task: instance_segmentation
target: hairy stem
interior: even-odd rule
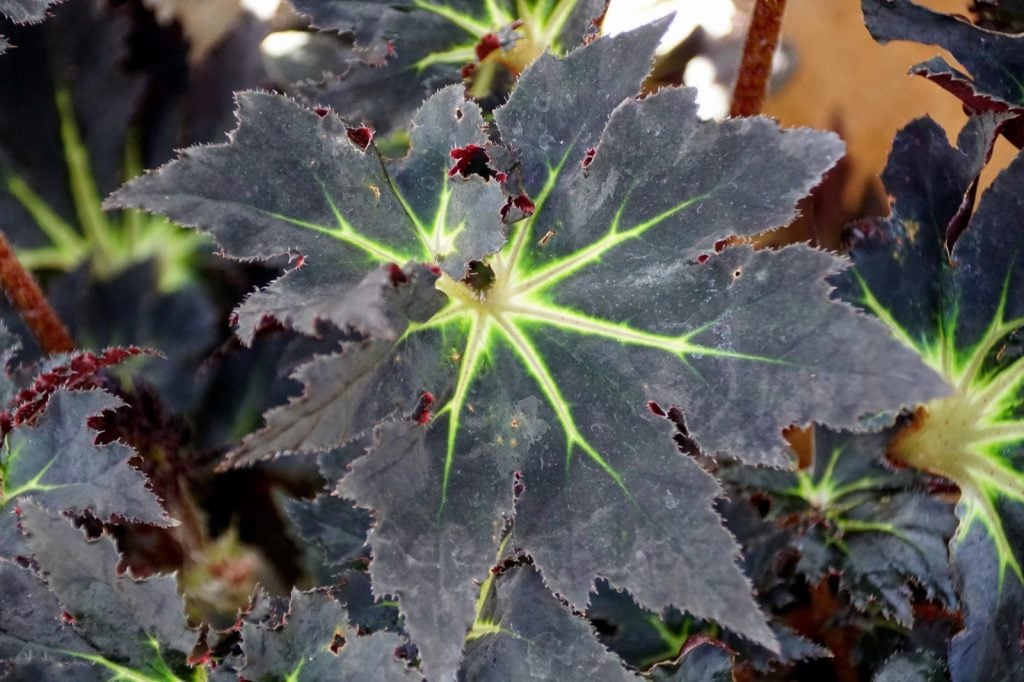
[[[51,355],[73,350],[76,346],[57,315],[46,299],[36,280],[22,267],[5,235],[0,231],[0,284],[45,353]]]
[[[730,117],[754,116],[760,113],[764,102],[771,73],[772,60],[778,41],[786,0],[756,0],[747,34],[732,101]]]

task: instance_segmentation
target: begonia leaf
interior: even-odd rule
[[[559,55],[578,46],[603,13],[607,0],[496,0],[484,3],[467,0],[431,0],[420,2],[382,2],[342,0],[299,0],[295,7],[311,17],[316,27],[353,37],[355,51],[342,44],[327,59],[321,58],[320,71],[334,72],[334,76],[322,82],[302,83],[290,89],[309,103],[323,105],[385,133],[404,127],[413,109],[421,100],[440,88],[467,79],[470,92],[487,106],[502,100],[523,68],[548,49]]]
[[[37,23],[46,17],[47,11],[51,6],[64,0],[0,0],[0,13],[16,23]]]
[[[794,472],[738,468],[726,470],[723,477],[741,490],[733,496],[757,495],[772,502],[766,521],[777,525],[764,546],[755,535],[736,532],[749,555],[759,551],[782,552],[793,549],[800,554],[795,568],[813,585],[830,575],[838,575],[840,587],[848,591],[853,605],[866,614],[878,610],[885,617],[909,628],[913,625],[912,600],[916,588],[940,606],[953,607],[958,603],[950,574],[947,545],[957,525],[951,505],[930,495],[920,479],[910,471],[894,472],[883,461],[891,431],[868,434],[850,434],[817,427],[814,432],[812,469]],[[785,549],[775,546],[780,537],[788,539]]]
[[[15,555],[20,544],[17,517],[10,513],[27,498],[52,511],[88,511],[104,521],[116,517],[162,526],[174,525],[147,484],[146,477],[127,463],[134,453],[121,443],[98,446],[93,443],[96,433],[86,427],[88,418],[118,405],[118,400],[100,391],[71,392],[58,391],[49,398],[45,411],[34,424],[16,427],[7,435],[0,458],[0,550],[7,556]]]
[[[240,672],[241,676],[254,682],[269,682],[282,679],[355,681],[363,679],[371,670],[374,680],[414,680],[419,677],[394,657],[394,649],[403,642],[397,635],[383,632],[362,636],[349,626],[344,608],[323,592],[301,592],[293,590],[289,610],[282,625],[271,630],[266,624],[244,623],[241,632],[245,663]]]
[[[504,202],[484,139],[479,136],[480,111],[445,89],[424,104],[408,158],[386,162],[350,143],[343,123],[270,95],[242,94],[239,129],[229,145],[187,150],[182,159],[118,191],[111,203],[168,213],[175,221],[213,231],[231,257],[253,258],[288,252],[301,254],[301,264],[272,294],[292,304],[292,323],[307,330],[319,318],[368,336],[299,369],[306,393],[267,416],[267,426],[236,450],[236,464],[285,451],[324,452],[379,425],[371,452],[353,462],[338,491],[377,514],[369,540],[375,593],[395,595],[428,677],[450,680],[458,670],[478,591],[514,511],[515,548],[532,557],[548,588],[581,612],[599,575],[656,612],[672,605],[775,650],[778,644],[736,564],[739,549],[711,507],[721,488],[694,461],[678,452],[662,406],[684,408],[692,436],[708,453],[728,453],[750,463],[784,465],[790,461],[779,428],[818,419],[844,427],[863,427],[862,417],[897,410],[943,393],[945,384],[878,322],[830,298],[825,277],[844,269],[840,258],[799,245],[771,253],[739,245],[715,254],[718,241],[783,225],[842,151],[836,136],[805,130],[784,131],[763,117],[714,123],[698,119],[692,90],[667,89],[641,100],[632,99],[661,34],[662,24],[595,41],[561,60],[545,56],[526,70],[509,102],[495,114],[497,140],[508,150],[507,170],[525,218],[505,227],[491,198]],[[440,274],[396,266],[412,259],[440,263]],[[380,313],[387,322],[376,329],[360,320],[364,307]],[[271,309],[264,297],[245,314]],[[305,318],[302,308],[326,300]]]
[[[567,611],[546,588],[540,575],[532,567],[515,567],[488,581],[468,641],[459,680],[510,679],[553,679],[583,682],[594,680],[636,680],[638,676],[627,671],[615,656],[607,651],[593,636],[589,623],[584,619]]]
[[[1024,528],[1024,430],[1020,409],[1024,375],[1019,338],[1024,322],[1024,291],[1021,235],[1024,228],[1024,205],[1019,189],[1024,178],[1024,156],[1019,155],[1002,171],[981,199],[949,253],[946,248],[948,222],[962,211],[966,193],[981,165],[965,140],[992,139],[992,118],[972,118],[960,139],[959,149],[950,147],[941,132],[928,121],[916,121],[898,134],[884,179],[895,200],[892,216],[866,225],[853,257],[857,266],[835,280],[843,297],[874,313],[956,389],[952,395],[930,401],[916,410],[910,423],[895,436],[888,449],[890,459],[946,477],[959,486],[959,527],[951,547],[954,561],[959,570],[966,629],[953,640],[950,663],[953,680],[1014,678],[1024,670],[1024,657],[1010,631],[1018,632],[1024,615],[1021,596],[1024,579],[1020,538]]]
[[[172,576],[153,576],[143,582],[118,572],[119,558],[112,541],[106,536],[93,543],[86,543],[83,534],[74,528],[67,519],[52,515],[31,503],[23,509],[23,517],[28,536],[27,543],[45,581],[85,639],[96,649],[98,656],[110,663],[144,669],[173,655],[180,663],[189,654],[198,636],[186,626],[183,601],[178,592],[176,579]],[[68,561],[68,551],[73,547],[74,561]]]

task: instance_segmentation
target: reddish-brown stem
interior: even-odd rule
[[[46,299],[40,287],[32,275],[23,268],[4,234],[0,231],[0,284],[11,302],[35,337],[41,348],[48,355],[71,351],[75,348],[75,344],[56,313]]]
[[[786,0],[756,0],[746,38],[741,62],[734,91],[730,113],[731,117],[753,116],[760,113],[764,102],[771,73],[772,59],[778,43],[783,13],[785,8]]]

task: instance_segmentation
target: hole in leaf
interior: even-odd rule
[[[514,198],[509,196],[505,204],[500,211],[502,219],[507,220],[512,209],[515,208],[524,216],[530,216],[535,210],[535,205],[529,197],[523,193]]]
[[[584,170],[588,169],[592,162],[596,154],[596,148],[591,148],[587,150],[583,159],[581,162],[581,166]]]
[[[392,655],[398,660],[413,661],[418,657],[418,650],[415,644],[408,642],[395,648]]]
[[[845,250],[851,250],[863,242],[873,242],[883,244],[886,242],[885,233],[877,220],[873,219],[864,219],[856,221],[843,230],[841,238],[841,243]]]
[[[337,656],[346,643],[346,639],[343,633],[339,632],[336,632],[332,642],[329,647],[332,654]]]
[[[770,512],[772,505],[772,500],[768,495],[762,492],[756,492],[751,495],[750,500],[751,505],[754,506],[758,513],[763,519]]]
[[[431,408],[435,401],[433,394],[427,390],[421,393],[417,405],[411,414],[411,419],[421,426],[425,425],[429,422],[432,415]]]
[[[452,149],[449,156],[457,161],[449,171],[448,175],[451,177],[457,174],[465,178],[471,175],[477,175],[487,180],[497,177],[501,183],[504,174],[497,172],[488,165],[490,158],[484,148],[474,144],[469,144],[464,147]]]
[[[326,117],[330,112],[330,108],[322,106],[314,106],[312,110],[315,114],[321,118]]]
[[[660,417],[667,417],[666,413],[663,409],[657,402],[653,401],[648,401],[647,404],[648,410],[653,414]]]
[[[491,289],[495,281],[495,274],[493,270],[487,263],[477,260],[473,260],[468,263],[465,276],[460,280],[478,294],[482,294]]]
[[[400,266],[394,263],[389,263],[384,266],[386,270],[391,287],[396,287],[408,283],[409,279]]]
[[[513,474],[513,490],[514,500],[517,502],[525,490],[525,484],[522,473],[516,470]]]
[[[374,129],[367,126],[354,127],[346,128],[347,135],[350,141],[356,146],[365,151],[371,143],[375,133]]]
[[[464,115],[462,109],[460,108],[456,108],[455,112],[455,116],[456,120],[460,120],[461,121]]]

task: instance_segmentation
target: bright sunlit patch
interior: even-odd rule
[[[731,0],[611,0],[603,24],[603,33],[613,35],[636,28],[674,12],[676,16],[658,48],[659,53],[666,52],[684,39],[699,25],[713,38],[720,38],[732,32],[737,12]]]
[[[303,31],[280,31],[269,34],[262,42],[260,50],[267,56],[276,58],[285,56],[303,47],[309,43],[310,39],[310,33]]]
[[[241,0],[240,5],[247,11],[262,21],[266,21],[272,18],[276,13],[281,3],[281,0]]]
[[[697,88],[698,92],[696,100],[698,105],[698,115],[705,119],[723,119],[728,114],[730,103],[730,93],[722,84],[717,81],[718,75],[716,67],[711,60],[703,56],[698,56],[688,61],[683,77],[685,84]]]

